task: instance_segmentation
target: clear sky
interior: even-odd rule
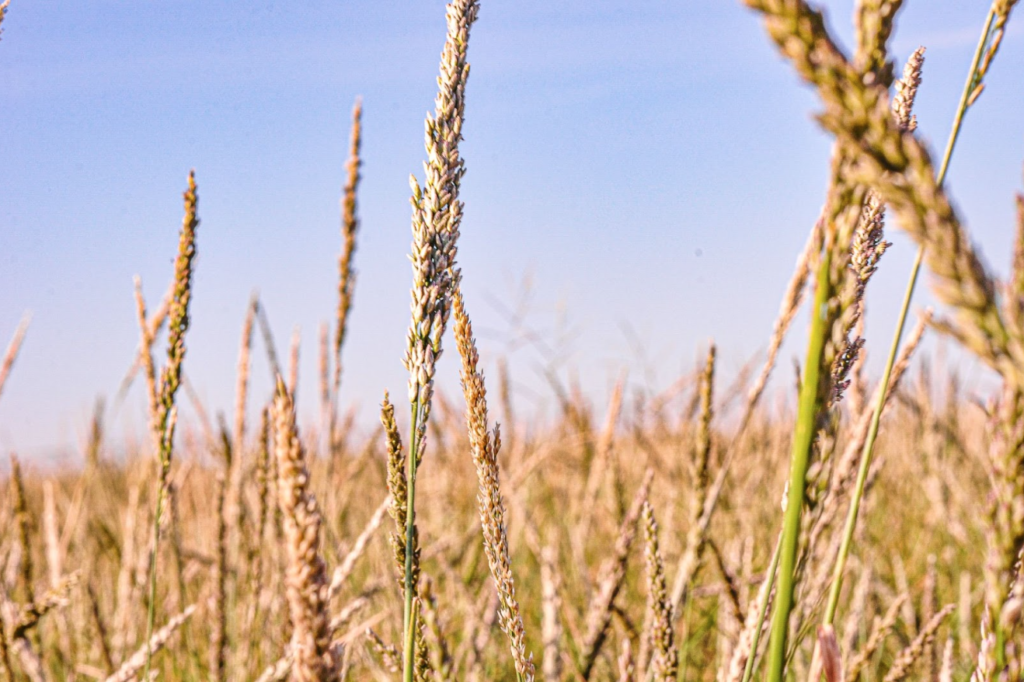
[[[34,315],[25,345],[0,402],[0,448],[46,459],[78,451],[96,395],[114,395],[137,345],[131,276],[141,275],[149,303],[155,306],[171,275],[187,171],[196,168],[202,216],[186,372],[211,411],[231,412],[240,327],[249,293],[258,287],[270,315],[281,353],[295,324],[303,336],[301,408],[315,416],[316,330],[335,308],[340,200],[352,100],[364,98],[364,159],[355,301],[345,359],[342,403],[359,406],[362,424],[371,425],[384,388],[404,395],[403,353],[410,287],[408,174],[422,175],[424,113],[431,108],[445,27],[442,1],[177,2],[12,0],[0,47],[0,339],[5,344],[25,310]],[[823,201],[830,142],[811,119],[819,104],[772,48],[758,19],[735,1],[485,0],[471,39],[464,154],[466,210],[460,252],[468,303],[488,366],[506,354],[516,378],[516,404],[523,414],[541,413],[553,403],[538,368],[553,361],[565,374],[574,367],[598,400],[624,368],[635,385],[667,386],[714,337],[728,374],[764,347],[796,255]],[[1006,268],[1024,157],[1024,17],[1015,17],[979,104],[969,115],[948,184],[992,267]],[[920,44],[929,47],[917,112],[923,137],[940,153],[988,3],[953,0],[916,0],[901,13],[893,47],[901,60]],[[873,284],[869,341],[877,364],[888,341],[913,249],[891,229],[895,243]],[[108,426],[115,437],[142,426],[145,402],[136,388]],[[852,1],[827,3],[830,25],[850,45]],[[269,395],[268,371],[257,349],[254,399]],[[806,332],[800,321],[782,359],[785,376]],[[453,388],[458,366],[452,354],[441,360],[442,383]],[[522,341],[524,328],[535,330],[548,349]],[[503,309],[525,313],[518,326]]]

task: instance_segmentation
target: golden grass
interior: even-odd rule
[[[1020,562],[1024,524],[1024,197],[1010,282],[998,282],[980,261],[915,130],[912,103],[921,81],[921,50],[896,81],[886,47],[900,2],[858,2],[855,53],[848,57],[837,48],[816,9],[799,0],[747,0],[766,20],[770,36],[823,100],[822,125],[837,137],[826,204],[799,259],[768,345],[768,359],[753,381],[718,391],[713,343],[701,367],[666,396],[643,396],[633,405],[624,379],[611,391],[603,424],[589,398],[556,385],[563,419],[541,430],[517,424],[506,365],[498,363],[505,446],[488,407],[486,384],[456,258],[463,208],[459,195],[469,33],[480,7],[475,0],[449,4],[435,112],[427,118],[425,182],[413,181],[412,317],[407,342],[409,424],[384,393],[380,433],[360,443],[338,419],[343,347],[353,301],[362,107],[355,107],[342,206],[342,240],[333,334],[321,327],[319,416],[300,430],[295,406],[299,345],[293,338],[286,377],[278,362],[262,303],[253,295],[242,327],[233,422],[200,420],[204,438],[177,438],[177,389],[182,386],[198,216],[195,179],[190,175],[172,285],[159,310],[151,315],[135,281],[140,342],[127,383],[142,370],[151,422],[148,442],[116,458],[105,440],[103,404],[98,402],[82,470],[36,471],[13,457],[0,502],[0,646],[0,676],[7,680],[333,681],[366,679],[668,682],[672,680],[976,680],[1019,679],[1024,662],[1019,626],[1024,599]],[[859,361],[865,291],[884,251],[883,217],[887,207],[917,242],[955,323],[924,315],[902,348],[895,342],[890,375],[872,389]],[[928,323],[958,340],[1001,375],[1003,390],[986,406],[963,395],[956,380],[910,364]],[[816,306],[795,411],[763,406],[764,388],[810,279]],[[1015,2],[995,0],[956,124],[979,95]],[[277,390],[254,431],[247,428],[252,336],[259,325]],[[465,422],[435,385],[450,316],[461,364]],[[0,391],[25,337],[23,322],[0,365]],[[167,360],[158,370],[153,345],[162,324],[168,327]],[[435,445],[422,469],[428,436]]]

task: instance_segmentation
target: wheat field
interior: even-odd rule
[[[860,0],[852,55],[837,47],[817,9],[803,0],[745,0],[785,58],[820,98],[819,124],[835,139],[827,195],[794,270],[761,362],[728,384],[718,377],[715,345],[701,349],[702,361],[660,395],[629,396],[622,380],[599,402],[574,383],[556,385],[558,417],[541,429],[517,415],[506,366],[484,376],[463,284],[475,275],[459,268],[461,142],[469,74],[470,36],[481,2],[454,0],[448,5],[435,108],[426,120],[424,176],[411,178],[411,315],[405,353],[408,392],[380,395],[380,427],[363,439],[344,415],[343,355],[356,286],[362,109],[355,105],[342,207],[336,310],[319,338],[318,406],[297,409],[298,343],[279,356],[258,296],[248,303],[240,344],[232,419],[178,424],[188,341],[195,257],[203,245],[199,173],[188,174],[179,244],[166,297],[149,303],[135,281],[139,344],[127,382],[145,385],[150,437],[123,457],[114,456],[100,404],[80,465],[46,470],[12,455],[0,499],[0,677],[7,680],[209,680],[213,682],[375,680],[713,681],[1017,680],[1024,671],[1020,624],[1024,593],[1024,196],[1018,196],[1010,278],[999,282],[979,257],[942,187],[960,129],[981,97],[1016,0],[992,2],[943,157],[935,161],[915,133],[914,96],[927,85],[924,47],[897,65],[887,51],[900,1]],[[885,371],[870,377],[864,366],[865,293],[897,228],[920,248]],[[971,398],[956,375],[915,355],[924,335],[948,337],[992,371],[1001,384],[986,401]],[[783,339],[806,332],[792,324],[802,305],[811,309],[804,357],[782,400],[765,398]],[[267,363],[277,379],[273,399],[261,406],[248,391],[255,364]],[[932,285],[940,309],[915,314],[911,305],[919,268]],[[26,321],[17,329],[0,368],[0,394],[25,339]],[[455,373],[457,364],[463,395],[448,395],[435,386],[436,373]]]

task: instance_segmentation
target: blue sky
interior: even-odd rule
[[[194,166],[200,189],[199,255],[186,372],[211,411],[231,412],[239,331],[250,290],[259,288],[282,348],[297,324],[303,339],[301,408],[315,416],[316,330],[334,308],[339,208],[352,101],[364,98],[364,135],[357,287],[345,362],[342,403],[358,406],[362,424],[371,426],[384,388],[403,394],[402,354],[408,317],[409,172],[422,176],[424,112],[431,109],[444,26],[443,2],[134,2],[107,0],[85,3],[13,0],[0,42],[0,341],[5,344],[25,309],[34,315],[26,343],[0,402],[0,447],[44,459],[77,454],[96,395],[113,396],[137,345],[131,281],[138,274],[153,305],[170,279],[186,174]],[[664,387],[689,367],[711,337],[718,342],[726,376],[763,348],[796,255],[822,203],[831,141],[812,122],[818,103],[771,47],[758,19],[736,2],[485,1],[471,39],[464,154],[466,214],[460,250],[467,300],[489,368],[500,354],[509,357],[521,414],[543,414],[554,402],[538,370],[548,362],[577,373],[598,402],[624,368],[635,386]],[[949,179],[951,193],[993,269],[1005,271],[1024,154],[1024,32],[1012,24],[978,106],[970,112]],[[929,51],[917,109],[921,133],[939,154],[988,4],[933,0],[910,2],[900,17],[893,47],[899,60],[923,43]],[[885,257],[870,299],[869,338],[876,364],[887,342],[914,249],[892,229],[895,246]],[[113,438],[138,432],[144,421],[143,395],[136,389],[108,425]],[[826,4],[831,27],[850,45],[852,1]],[[800,321],[782,359],[787,383],[806,328]],[[268,395],[268,371],[258,350],[254,399]],[[454,388],[458,371],[452,355],[441,362],[442,385]],[[521,342],[527,326],[545,340],[543,346]],[[510,322],[507,310],[523,311],[523,325]]]

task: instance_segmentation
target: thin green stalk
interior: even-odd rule
[[[413,619],[414,575],[414,565],[415,500],[417,465],[419,444],[418,431],[420,412],[420,401],[418,397],[412,404],[412,420],[409,457],[407,463],[407,483],[408,497],[406,523],[404,589],[404,620],[403,677],[404,682],[413,682],[414,678],[416,637]]]
[[[832,624],[837,610],[845,567],[852,544],[857,519],[870,467],[874,444],[876,440],[893,370],[925,252],[923,242],[917,252],[906,289],[899,317],[874,407],[868,433],[863,448],[855,489],[846,521],[840,550],[836,562],[823,622],[826,626]],[[938,186],[943,184],[961,128],[964,117],[971,103],[971,96],[978,84],[979,77],[978,70],[989,42],[995,12],[994,5],[989,11],[971,66],[958,107],[937,178]]]
[[[829,277],[831,265],[830,249],[826,243],[818,270],[810,336],[807,350],[804,375],[800,390],[798,412],[793,442],[789,488],[789,499],[786,511],[782,536],[779,579],[769,645],[768,682],[782,682],[786,656],[789,617],[793,606],[797,551],[807,472],[816,429],[815,425],[821,405],[820,386],[822,364],[829,319],[827,308],[831,293]]]
[[[775,547],[765,579],[767,586],[764,600],[760,609],[751,644],[751,649],[747,659],[742,682],[749,682],[752,676],[763,624],[767,616],[772,588],[775,581],[781,552],[782,538],[781,533]]]

